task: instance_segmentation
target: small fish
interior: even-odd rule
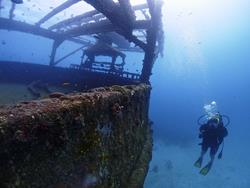
[[[1,43],[2,45],[6,45],[6,41],[2,40]]]
[[[65,82],[61,85],[65,86],[69,86],[71,84],[69,82]]]
[[[23,0],[11,0],[13,3],[18,4],[22,4],[23,2]]]

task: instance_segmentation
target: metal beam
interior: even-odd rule
[[[84,22],[89,21],[90,17],[91,19],[95,16],[99,14],[101,15],[99,16],[106,17],[99,12],[100,11],[94,10],[92,11],[90,11],[74,17],[72,18],[67,19],[57,23],[58,24],[55,24],[49,27],[48,29],[52,30],[57,29],[57,30],[59,29],[67,26],[70,25],[75,22],[82,22],[80,21]],[[134,11],[141,10],[148,8],[147,4],[145,2],[144,4],[140,4],[132,7],[133,12]]]
[[[57,22],[59,23],[53,25],[48,28],[50,30],[57,29],[68,25],[74,22],[76,22],[86,18],[89,18],[97,14],[101,14],[96,10],[92,10],[94,11],[90,11],[74,17],[72,18],[67,19],[60,22]]]
[[[119,28],[123,31],[127,33],[132,33],[132,26],[124,14],[123,10],[122,12],[121,10],[113,0],[104,0],[106,1],[100,0],[83,0],[92,6],[97,10],[105,15],[111,22],[111,23]]]
[[[116,48],[116,47],[114,48],[120,51],[129,52],[143,53],[144,52],[141,48],[137,47],[123,48]]]
[[[55,40],[60,39],[64,39],[65,37],[64,35],[53,32],[49,30],[38,27],[33,25],[18,21],[6,19],[7,18],[0,18],[0,29],[7,30],[19,31],[20,32],[28,33],[40,36],[51,39]],[[89,44],[86,42],[81,40],[68,37],[64,40],[68,40],[77,43],[84,44],[82,45]]]
[[[156,48],[157,41],[159,40],[159,32],[161,32],[162,28],[161,29],[162,25],[161,19],[162,15],[162,2],[160,1],[151,0],[147,0],[149,7],[149,11],[151,15],[152,25],[148,31],[147,32],[147,46],[143,62],[143,66],[141,75],[140,80],[145,83],[149,83],[149,80],[152,73],[152,69],[155,61],[158,55]]]
[[[136,19],[136,17],[133,9],[132,8],[131,3],[130,5],[130,0],[118,0],[120,4],[120,6],[124,14],[124,17],[125,15],[129,23],[129,25],[133,25],[133,24]]]
[[[77,43],[84,45],[89,45],[92,43],[89,41],[83,40],[75,38],[67,38],[64,40],[66,40]]]
[[[63,40],[54,40],[51,53],[50,57],[50,61],[49,65],[52,66],[56,65],[55,64],[54,61],[56,54],[57,48],[62,44]]]
[[[119,28],[115,26],[108,20],[104,20],[99,22],[93,23],[84,24],[83,26],[72,29],[63,33],[65,36],[69,36],[73,37],[83,35],[88,35],[100,33],[111,32],[119,30]],[[146,20],[140,20],[135,22],[134,23],[134,29],[148,29],[150,26],[150,21]]]
[[[118,8],[117,9],[117,4],[112,1],[114,0],[104,0],[106,1],[100,0],[94,0],[96,1],[90,0],[83,0],[86,2],[91,5],[97,10],[102,13],[109,19],[113,26],[117,28],[116,31],[118,33],[124,36],[129,42],[133,42],[133,43],[141,48],[145,51],[146,49],[146,45],[143,41],[139,40],[136,36],[134,36],[132,32],[134,28],[134,25],[131,25],[131,24],[127,19],[123,12]]]
[[[79,2],[81,0],[67,0],[67,1],[57,7],[52,11],[50,12],[46,15],[40,20],[35,24],[38,26],[39,26],[46,22],[48,20],[55,15],[64,10],[75,4]]]
[[[90,22],[97,22],[101,20],[102,19],[106,19],[104,18],[106,17],[101,14],[97,14],[91,17],[88,17],[81,20],[69,23],[68,24],[63,26],[64,27],[59,27],[52,30],[55,30],[56,32],[60,32],[67,31],[69,29],[70,29],[81,26]]]
[[[55,65],[59,63],[70,56],[74,54],[82,49],[86,47],[86,45],[84,46],[80,46],[82,47],[78,48],[71,52],[59,59],[53,62],[55,63],[52,65]]]
[[[0,0],[0,11],[2,7],[2,0]]]
[[[93,23],[94,25],[92,26],[90,25],[84,29],[84,27],[78,28],[78,30],[76,29],[70,31],[72,35],[68,37],[65,33],[63,34],[59,34],[46,29],[41,28],[33,25],[18,21],[6,19],[7,18],[0,18],[0,29],[13,31],[17,31],[31,34],[40,36],[54,40],[60,39],[64,39],[73,42],[78,43],[84,45],[88,45],[92,44],[88,41],[80,40],[82,39],[72,38],[75,36],[87,35],[88,34],[93,34],[104,31],[105,27],[107,28],[107,31],[114,31],[115,27],[108,21],[106,23],[107,25],[102,28],[102,23],[101,25]],[[147,28],[149,23],[150,22],[141,21],[137,21],[137,27],[139,28],[143,27]],[[135,48],[134,51],[140,51]],[[133,47],[131,50],[133,51]],[[127,49],[127,50],[131,51],[128,49]]]
[[[60,35],[54,32],[41,28],[37,27],[33,25],[18,21],[6,19],[7,18],[0,18],[0,29],[9,30],[13,30],[22,32],[29,33],[36,35],[39,35],[48,38],[52,39],[56,39],[62,37],[62,35]]]
[[[67,31],[63,33],[65,36],[69,36],[73,37],[83,35],[88,35],[100,33],[105,32],[109,32],[114,31],[114,27],[113,26],[110,22],[109,20],[105,20],[95,23],[90,23],[84,24],[84,25]]]
[[[14,13],[16,5],[15,3],[12,3],[11,8],[9,12],[9,19],[12,20],[14,16]]]

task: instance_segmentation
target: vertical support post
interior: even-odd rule
[[[3,8],[2,5],[2,0],[0,0],[0,18],[1,16],[1,9]]]
[[[10,8],[9,15],[9,19],[12,20],[14,16],[14,13],[16,5],[15,3],[12,3],[11,10]]]
[[[85,50],[82,50],[82,53],[80,65],[82,66],[84,64]]]
[[[141,81],[145,83],[149,83],[150,75],[151,77],[153,65],[156,59],[158,54],[156,51],[156,46],[157,40],[159,36],[159,29],[160,31],[161,22],[159,18],[161,17],[161,12],[162,2],[157,2],[154,0],[147,0],[148,2],[149,9],[151,16],[151,26],[147,31],[147,43],[145,51],[145,56],[144,56],[142,72],[140,79]]]
[[[58,39],[54,40],[51,53],[50,57],[50,61],[49,65],[52,66],[56,65],[55,64],[55,57],[57,49],[62,43],[64,41],[61,39]]]
[[[155,47],[153,47],[154,44],[155,46],[155,43],[153,43],[152,42],[152,47],[148,45],[146,50],[145,52],[145,56],[144,56],[142,72],[140,80],[144,83],[149,83],[149,80],[152,73],[153,64],[154,64],[156,56],[155,51]]]
[[[118,56],[114,55],[113,54],[110,68],[111,71],[114,71],[115,69],[115,64],[117,57]]]
[[[89,57],[89,66],[88,64],[89,67],[88,68],[92,69],[93,63],[95,63],[95,55],[93,54],[92,53]]]

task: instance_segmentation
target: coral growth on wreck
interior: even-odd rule
[[[68,95],[54,95],[50,98],[34,101],[29,101],[20,103],[14,106],[10,106],[0,110],[0,187],[31,188],[76,187],[97,187],[108,188],[127,187],[134,188],[143,186],[144,179],[148,169],[148,163],[151,158],[152,141],[148,117],[148,110],[150,91],[150,87],[146,85],[139,85],[137,86],[115,86],[107,88],[100,88],[84,93],[79,93]]]

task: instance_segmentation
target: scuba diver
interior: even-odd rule
[[[202,143],[200,143],[201,147],[201,154],[199,158],[193,165],[201,169],[203,158],[208,149],[210,149],[210,160],[208,164],[200,170],[200,174],[205,175],[209,172],[213,164],[215,157],[220,145],[222,144],[222,148],[221,151],[218,156],[219,160],[222,156],[222,155],[224,144],[224,139],[228,134],[227,128],[225,127],[223,121],[222,116],[221,114],[217,112],[218,113],[213,114],[213,116],[208,119],[206,123],[202,124],[199,129],[200,133],[198,137],[202,139]]]

